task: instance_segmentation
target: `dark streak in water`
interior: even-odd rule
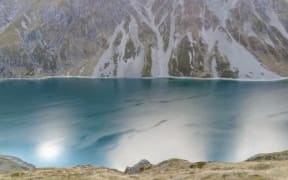
[[[112,142],[116,141],[121,137],[124,135],[130,134],[136,131],[134,130],[136,129],[129,129],[131,130],[127,130],[122,132],[118,132],[107,135],[101,137],[95,142],[95,146],[99,146],[100,147],[110,144]]]
[[[169,121],[167,120],[163,120],[161,121],[150,128],[150,129],[158,127],[162,125],[163,124],[167,123]]]
[[[273,114],[268,115],[269,118],[275,118],[280,116],[284,116],[288,115],[288,111],[285,111],[281,112]]]
[[[159,122],[150,127],[140,130],[137,130],[137,132],[144,132],[152,129],[155,128],[159,127],[164,124],[168,122],[168,120],[163,120]]]
[[[144,103],[138,103],[133,106],[140,106],[146,104]]]
[[[202,122],[187,123],[185,126],[189,128],[199,128],[203,127],[202,128],[206,127],[207,129],[207,127],[213,129],[224,130],[231,129],[235,128],[235,122],[237,118],[236,114],[235,116],[231,116],[231,117],[225,120],[221,120],[223,121],[220,123],[217,121],[209,121],[209,122],[208,126],[205,122],[200,123]]]
[[[117,132],[102,136],[96,140],[93,144],[85,148],[86,149],[88,149],[92,147],[98,148],[113,144],[115,145],[117,142],[117,140],[125,135],[136,133],[140,133],[151,130],[151,129],[156,128],[168,122],[168,120],[163,120],[152,126],[145,129],[130,129],[123,131]],[[80,138],[81,141],[85,141],[87,137],[85,136]]]
[[[181,98],[177,98],[169,100],[165,100],[157,101],[157,103],[161,103],[164,104],[176,102],[181,101],[185,101],[195,99],[201,98],[209,96],[209,94],[206,94],[202,95],[198,95],[192,96]]]
[[[137,103],[132,105],[131,105],[117,108],[111,109],[104,111],[93,113],[86,115],[87,118],[95,117],[98,116],[110,114],[109,115],[112,113],[116,113],[124,110],[127,109],[143,105],[146,103]]]
[[[92,113],[85,116],[88,118],[99,116],[109,114],[119,112],[127,108],[125,107],[119,107],[121,108],[116,108],[100,112]]]

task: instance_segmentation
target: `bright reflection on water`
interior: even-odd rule
[[[224,161],[241,161],[256,153],[280,151],[288,148],[288,82],[243,82],[221,81],[204,81],[161,79],[153,80],[104,80],[82,79],[51,79],[38,81],[13,80],[0,82],[0,154],[5,154],[17,156],[40,167],[53,166],[69,166],[81,164],[91,164],[102,165],[120,169],[133,164],[141,159],[145,158],[154,163],[171,158],[181,158],[193,161],[219,160]]]

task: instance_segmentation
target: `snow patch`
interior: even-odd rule
[[[215,58],[213,58],[211,64],[211,68],[213,77],[216,78],[218,77],[217,67],[217,63]]]
[[[208,7],[210,11],[211,11],[217,16],[221,23],[221,25],[225,25],[227,19],[228,19],[230,12],[229,10],[235,7],[238,1],[239,0],[206,0],[206,4]]]
[[[269,71],[265,69],[253,55],[246,49],[236,41],[234,39],[232,42],[228,41],[223,32],[221,32],[217,30],[214,31],[210,29],[211,30],[202,30],[201,35],[202,37],[210,47],[215,45],[215,44],[218,40],[218,47],[220,52],[228,58],[232,68],[240,70],[239,71],[239,78],[245,79],[246,78],[255,78],[259,79],[268,78],[279,78],[279,76],[274,73]]]

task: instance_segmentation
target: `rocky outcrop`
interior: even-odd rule
[[[140,173],[151,168],[152,166],[152,164],[147,160],[142,160],[136,164],[135,165],[131,167],[127,167],[125,171],[125,173],[131,175]]]
[[[36,169],[34,168],[36,167],[31,164],[25,162],[18,158],[10,156],[1,156],[0,154],[0,173],[7,172],[23,170],[29,170]]]
[[[284,0],[158,0],[112,0],[108,1],[100,0],[55,0],[47,1],[25,0],[0,0],[0,77],[73,76],[114,77],[157,77],[178,76],[210,78],[214,77],[233,78],[276,78],[288,76],[288,14],[288,2]]]
[[[284,152],[273,153],[261,154],[256,155],[248,159],[247,161],[288,161],[288,151],[284,151]]]

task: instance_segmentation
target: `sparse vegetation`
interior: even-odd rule
[[[150,45],[150,46],[146,48],[145,53],[146,51],[144,66],[142,72],[142,76],[145,77],[149,77],[151,76],[152,62],[152,45]]]
[[[24,173],[22,172],[14,172],[16,173],[12,173],[11,176],[12,177],[23,177],[24,175]]]
[[[181,74],[183,76],[191,76],[191,72],[192,70],[190,61],[190,57],[189,52],[190,54],[192,49],[191,47],[191,43],[189,41],[188,37],[185,37],[180,43],[177,50],[177,54],[178,70]]]
[[[116,47],[120,45],[123,37],[123,33],[121,32],[119,32],[116,37],[116,38],[113,43],[114,46]]]
[[[280,152],[282,153],[262,154],[250,158],[247,162],[233,163],[211,162],[201,162],[191,163],[185,160],[175,159],[168,160],[153,166],[153,165],[143,166],[137,174],[130,175],[116,170],[91,166],[78,166],[70,168],[55,169],[51,168],[39,169],[28,171],[19,171],[8,173],[4,173],[0,174],[0,180],[39,180],[37,179],[45,180],[92,180],[96,179],[107,180],[154,180],[158,179],[169,180],[179,179],[190,180],[196,179],[207,180],[253,180],[287,180],[288,174],[288,157],[287,152]]]
[[[137,51],[133,41],[130,39],[129,39],[126,44],[125,50],[124,59],[126,59],[126,60],[131,58],[135,58],[137,54]]]
[[[201,169],[208,163],[204,162],[199,162],[191,164],[190,168],[197,168]]]

